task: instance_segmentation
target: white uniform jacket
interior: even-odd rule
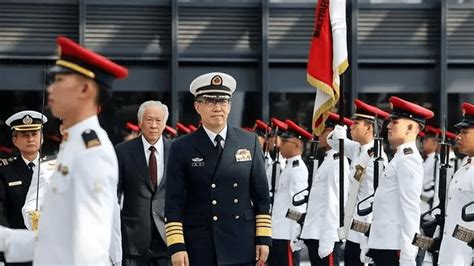
[[[329,150],[326,155],[322,163],[316,172],[313,180],[308,203],[308,208],[301,235],[301,239],[314,239],[320,241],[320,245],[328,248],[332,248],[335,242],[339,241],[337,229],[339,228],[339,154],[334,150]],[[344,158],[345,187],[348,187],[348,182],[349,164],[347,158]]]
[[[308,187],[308,169],[300,155],[288,159],[285,167],[281,173],[277,191],[275,194],[275,198],[272,213],[272,239],[291,240],[296,240],[300,233],[300,227],[297,222],[286,217],[288,209],[292,209],[301,213],[306,213],[306,204],[301,205],[296,207],[292,205],[292,200],[294,195]]]
[[[383,176],[380,180],[379,185],[375,194],[373,209],[373,222],[370,231],[368,247],[372,249],[400,250],[400,259],[401,265],[415,265],[415,258],[417,254],[417,247],[411,244],[415,233],[419,233],[420,209],[420,200],[423,178],[422,158],[416,146],[415,141],[405,143],[399,146],[394,156],[385,169]]]
[[[474,160],[472,156],[471,163],[463,166],[455,173],[451,181],[446,199],[447,201],[447,205],[445,217],[445,226],[439,256],[439,265],[470,265],[473,261],[472,248],[462,241],[457,239],[452,236],[456,225],[462,226],[471,230],[474,230],[474,222],[466,222],[461,219],[461,211],[464,205],[474,200]]]
[[[110,265],[109,251],[112,234],[114,209],[117,204],[116,196],[118,177],[118,164],[114,149],[105,131],[100,127],[97,116],[92,116],[76,124],[68,129],[57,158],[57,167],[52,177],[49,190],[45,197],[38,231],[35,238],[33,232],[22,230],[10,230],[6,236],[1,236],[4,241],[6,260],[12,262],[33,260],[35,265]]]
[[[425,159],[423,163],[424,174],[423,183],[423,188],[421,196],[422,201],[420,202],[421,214],[429,210],[433,201],[433,197],[438,196],[435,193],[435,182],[439,175],[439,167],[440,163],[439,160],[439,156],[435,152],[431,152],[433,153],[428,154]]]
[[[269,191],[271,191],[272,187],[272,181],[273,165],[275,161],[268,154],[268,158],[265,158],[265,161],[266,173],[268,181]],[[281,154],[280,152],[279,154],[280,170],[281,171],[284,169],[286,165],[286,161]],[[275,189],[275,193],[278,189],[278,185],[276,185]],[[280,183],[279,180],[276,180],[275,183],[278,184]],[[281,173],[280,171],[280,175],[281,175]]]
[[[352,217],[346,217],[349,224],[350,225],[353,219],[363,222],[370,223],[372,222],[372,213],[365,216],[359,216],[357,213],[357,203],[361,201],[374,193],[374,188],[373,184],[374,176],[374,163],[373,150],[374,142],[373,140],[364,145],[346,138],[344,140],[344,152],[347,158],[351,160],[350,171],[348,176],[349,182],[348,199],[352,198],[350,193],[357,193],[354,206],[347,206],[347,205],[352,203],[348,201],[345,209],[345,215],[349,215],[352,211]],[[367,241],[367,237],[363,234],[353,230],[349,230],[347,237],[347,239],[353,242],[366,245]],[[328,144],[335,150],[339,150],[339,139],[328,138]],[[361,167],[364,168],[360,181],[355,178],[357,167]],[[388,162],[387,156],[384,151],[382,151],[383,165],[386,166]]]

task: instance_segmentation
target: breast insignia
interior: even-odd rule
[[[404,155],[414,154],[413,153],[413,152],[412,148],[405,148],[403,149]]]
[[[293,169],[294,168],[295,168],[299,166],[299,160],[296,160],[292,162]]]
[[[95,131],[90,129],[88,130],[87,130],[82,133],[82,137],[84,141],[85,145],[87,149],[97,146],[100,146],[101,144],[99,139]]]

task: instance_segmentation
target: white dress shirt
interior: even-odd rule
[[[152,145],[145,139],[143,135],[142,134],[142,139],[145,155],[147,166],[149,163],[149,159],[151,152],[149,149],[152,146],[156,147],[155,148],[155,156],[157,160],[157,176],[158,180],[157,181],[157,185],[159,185],[162,179],[164,170],[164,150],[163,137],[161,136],[156,143]]]
[[[215,137],[219,134],[222,138],[223,139],[221,142],[222,147],[223,149],[225,145],[225,141],[227,133],[227,129],[228,129],[227,125],[217,134],[208,129],[203,125],[203,128],[209,137],[214,146],[216,146]]]

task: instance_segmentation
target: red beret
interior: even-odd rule
[[[127,122],[126,124],[126,128],[134,132],[139,132],[140,130],[139,126],[134,124],[130,122]]]
[[[295,137],[299,139],[310,140],[313,138],[312,134],[307,131],[292,121],[288,119],[284,121],[287,124],[287,128],[285,133],[282,134],[282,137],[285,138]]]
[[[465,128],[474,126],[474,105],[466,102],[462,104],[462,106],[463,118],[461,122],[455,125],[455,127],[460,128]]]
[[[441,134],[441,129],[433,127],[434,126],[426,125],[426,127],[424,129],[425,134],[424,137],[427,138],[439,138]]]
[[[191,130],[187,127],[181,123],[178,122],[176,125],[177,131],[183,134],[187,134],[191,133]]]
[[[188,127],[189,128],[191,132],[193,132],[197,130],[197,127],[193,126],[195,125],[189,124]]]
[[[176,137],[177,135],[177,131],[173,128],[167,125],[165,125],[165,127],[164,131],[170,135],[170,137]]]
[[[112,81],[115,79],[119,79],[127,77],[128,71],[126,68],[113,62],[107,58],[83,47],[71,40],[65,37],[59,36],[57,40],[59,58],[53,67],[49,69],[49,74],[54,75],[54,74],[77,73],[94,80],[98,82],[103,88],[110,89]]]
[[[276,118],[271,118],[271,121],[273,128],[278,128],[284,131],[285,130],[287,129],[288,125],[280,120]]]
[[[374,120],[376,115],[378,119],[380,119],[384,120],[388,118],[390,114],[374,106],[368,104],[358,99],[357,98],[354,102],[356,110],[354,115],[351,119],[365,119]]]
[[[339,121],[339,115],[331,112],[329,112],[328,118],[326,121],[326,126],[329,127],[335,127],[335,125],[337,125]],[[344,117],[343,119],[343,123],[348,126],[350,126],[355,122],[352,120]]]
[[[425,108],[416,104],[409,102],[397,97],[393,96],[389,99],[392,106],[392,110],[389,118],[397,119],[395,118],[407,118],[415,121],[424,125],[426,122],[426,120],[431,118],[435,115],[432,111]]]
[[[446,136],[448,139],[455,140],[457,135],[455,133],[448,131],[444,132],[446,133]]]
[[[422,138],[426,137],[425,136],[425,132],[421,131],[420,131],[418,135],[419,136]]]
[[[264,121],[257,119],[255,123],[255,125],[254,129],[255,133],[259,136],[263,136],[270,132],[271,132],[271,127],[267,125]]]

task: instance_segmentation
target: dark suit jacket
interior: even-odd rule
[[[268,185],[264,165],[264,160],[261,148],[255,135],[233,127],[228,127],[224,148],[220,159],[214,144],[201,126],[196,132],[183,136],[175,140],[172,145],[168,165],[165,209],[167,237],[170,253],[187,250],[191,265],[197,266],[201,265],[206,266],[230,264],[255,263],[255,244],[262,244],[271,245],[271,218],[269,214],[270,207]]]
[[[145,255],[149,248],[152,240],[153,228],[155,226],[163,240],[165,240],[164,225],[164,209],[166,174],[165,176],[170,145],[170,141],[163,137],[164,151],[164,170],[163,177],[157,187],[156,191],[153,190],[149,175],[141,136],[136,138],[116,145],[116,153],[118,158],[119,168],[119,182],[118,187],[119,199],[123,193],[123,208],[121,212],[121,220],[122,240],[123,254],[132,256]]]
[[[4,209],[2,215],[6,220],[9,228],[19,228],[26,229],[21,211],[22,208],[25,202],[26,197],[32,178],[32,172],[21,157],[21,155],[18,155],[11,159],[7,165],[0,166],[0,209]]]

